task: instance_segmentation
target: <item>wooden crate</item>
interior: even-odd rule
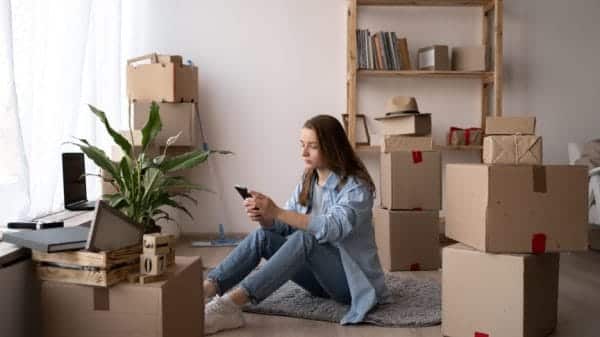
[[[37,251],[32,251],[32,259],[37,262],[37,275],[41,280],[63,282],[84,285],[103,287],[108,287],[119,282],[127,279],[127,275],[132,272],[137,272],[139,268],[139,257],[142,250],[141,244],[109,252],[100,252],[78,251],[70,252],[48,253]]]

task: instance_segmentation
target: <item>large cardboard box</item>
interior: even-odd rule
[[[590,249],[600,251],[600,225],[590,224],[589,231],[589,245]]]
[[[429,210],[441,210],[441,155],[439,151],[397,151],[399,152],[385,153],[381,153],[381,185],[380,183],[381,202],[382,208],[397,210],[401,209],[408,210],[416,209]]]
[[[529,253],[579,251],[586,250],[588,245],[587,198],[587,168],[582,166],[562,166],[558,165],[544,166],[489,165],[481,164],[448,164],[446,168],[445,191],[446,236],[486,252],[507,253]]]
[[[398,151],[433,151],[433,142],[431,136],[416,136],[394,135],[387,135],[383,136],[381,148],[382,152],[386,153]]]
[[[145,285],[123,282],[109,288],[100,288],[47,281],[41,282],[41,304],[43,337],[67,337],[106,336],[117,337],[140,336],[148,337],[157,336],[198,337],[203,336],[204,312],[204,304],[202,284],[202,264],[199,257],[176,257],[176,264],[167,271],[168,280]]]
[[[443,249],[442,278],[442,335],[450,337],[478,336],[501,337],[539,337],[546,336],[555,330],[557,322],[557,309],[559,266],[559,254],[521,255],[499,255],[480,252],[461,244],[456,244]]]
[[[479,46],[453,47],[452,51],[452,69],[458,71],[486,71],[486,53],[485,46],[481,45]]]
[[[404,135],[427,136],[431,134],[431,115],[423,113],[416,114],[400,113],[389,115],[380,115],[374,119],[381,122],[381,132],[384,136],[389,135]]]
[[[162,124],[162,129],[157,135],[154,141],[158,146],[165,146],[168,138],[177,135],[180,131],[181,134],[173,146],[196,146],[195,134],[196,118],[196,111],[194,103],[157,103],[159,107],[159,111]],[[139,101],[137,100],[132,103],[132,125],[134,129],[142,129],[145,125],[149,116],[151,101]]]
[[[133,62],[129,63],[127,69],[127,94],[130,99],[141,100],[150,100],[170,102],[198,102],[198,72],[197,67],[183,64],[179,62],[170,62],[166,58],[159,59],[156,54],[146,55],[150,63],[139,64],[144,58],[138,58]]]
[[[535,134],[535,129],[536,121],[535,117],[487,117],[486,120],[485,135],[505,135],[518,134],[531,135]]]
[[[440,268],[441,260],[441,254],[439,242],[439,229],[438,225],[439,217],[438,211],[393,211],[376,208],[373,211],[376,243],[378,248],[378,254],[383,268],[388,271],[425,270],[436,270]]]
[[[542,138],[534,135],[494,135],[485,137],[483,143],[483,163],[488,164],[502,164],[525,165],[540,165],[543,163]]]

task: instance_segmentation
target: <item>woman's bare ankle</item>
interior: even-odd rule
[[[211,279],[207,279],[203,281],[203,286],[204,296],[205,298],[209,298],[214,297],[217,293],[217,287],[214,281],[210,280]]]
[[[228,293],[227,295],[231,300],[234,303],[239,306],[242,306],[250,302],[250,300],[246,291],[242,288],[238,287]]]

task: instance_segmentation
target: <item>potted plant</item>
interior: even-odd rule
[[[194,167],[204,162],[213,154],[232,154],[228,151],[202,150],[194,150],[174,156],[167,156],[167,150],[178,138],[180,134],[169,137],[160,154],[153,157],[146,152],[162,128],[158,104],[152,102],[148,120],[141,131],[141,146],[134,146],[132,125],[129,128],[130,140],[112,128],[104,112],[91,105],[90,109],[101,121],[116,145],[120,147],[124,155],[118,162],[111,160],[102,149],[90,144],[87,140],[77,138],[78,142],[70,142],[80,148],[82,152],[104,171],[109,177],[106,181],[110,182],[117,191],[112,194],[106,194],[102,196],[111,206],[121,211],[135,223],[143,226],[145,233],[159,232],[160,228],[157,224],[158,220],[174,221],[163,208],[169,206],[182,211],[191,218],[193,217],[189,210],[180,203],[180,199],[187,199],[197,205],[197,201],[190,195],[191,191],[196,190],[211,191],[203,186],[191,183],[182,176],[177,174],[181,170]]]

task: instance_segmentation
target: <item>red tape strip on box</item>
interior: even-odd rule
[[[533,253],[536,254],[545,253],[546,249],[546,235],[543,233],[534,233],[532,237],[532,244],[531,248]]]
[[[419,263],[414,263],[410,265],[410,271],[419,271],[421,270],[420,265]]]
[[[412,151],[413,164],[414,163],[419,163],[423,161],[422,154],[422,152],[420,151]]]
[[[475,332],[474,335],[474,337],[489,337],[489,334],[480,332]]]

